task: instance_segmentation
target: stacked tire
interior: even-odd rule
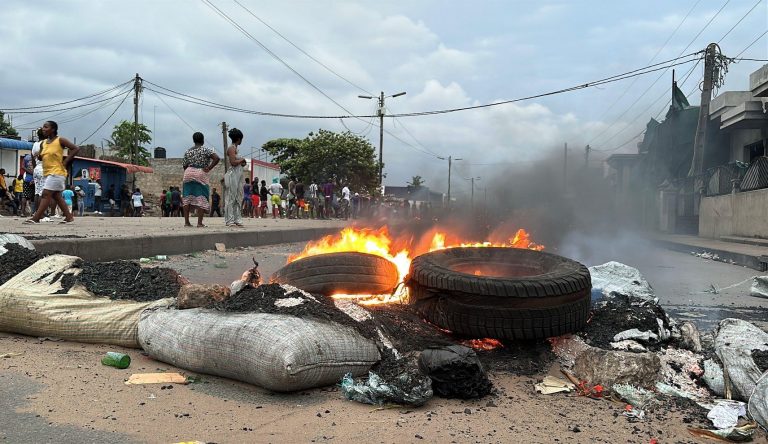
[[[580,263],[554,254],[522,249],[487,247],[471,247],[439,250],[419,256],[413,260],[406,282],[410,290],[410,301],[426,320],[453,333],[473,338],[490,338],[516,340],[542,339],[574,332],[584,328],[589,316],[591,297],[591,279],[588,269]]]

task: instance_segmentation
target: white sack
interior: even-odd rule
[[[230,313],[196,308],[185,310],[160,309],[144,311],[139,322],[139,341],[143,349],[153,358],[191,371],[221,376],[261,386],[270,390],[285,392],[338,383],[347,372],[357,376],[364,375],[381,358],[376,344],[350,328],[334,323],[303,319],[288,315],[261,313]]]
[[[733,397],[746,402],[755,389],[756,384],[762,375],[762,373],[755,363],[751,355],[752,350],[768,350],[768,334],[755,325],[739,319],[729,318],[720,321],[715,337],[715,351],[723,365],[723,369],[733,388]]]
[[[613,292],[629,296],[632,296],[648,300],[652,300],[655,298],[653,289],[641,273],[637,269],[615,261],[612,261],[601,265],[589,267],[593,290],[600,290],[606,298]]]

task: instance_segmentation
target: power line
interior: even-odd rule
[[[666,70],[663,71],[633,103],[623,112],[607,127],[597,135],[590,140],[587,144],[591,144],[605,133],[611,128],[639,102],[665,74]],[[709,20],[681,52],[681,54],[685,52],[707,28],[712,22],[722,11],[728,4],[731,0],[726,0],[722,6]],[[627,127],[625,127],[612,136],[614,137],[624,131]]]
[[[195,131],[195,129],[172,108],[161,96],[154,91],[150,90],[163,104],[181,120],[190,130]]]
[[[732,26],[720,39],[717,43],[721,42],[750,14],[763,0],[759,0]]]
[[[350,115],[353,115],[353,113],[340,104],[321,89],[297,71],[291,66],[252,35],[224,12],[213,4],[210,0],[200,0],[207,5],[244,35],[253,41],[266,52],[276,60],[282,64],[311,87],[336,105]]]
[[[647,63],[651,63],[659,54],[666,46],[672,38],[688,18],[693,11],[698,5],[702,0],[697,0],[670,35],[667,39],[654,55]],[[603,113],[597,120],[602,120],[615,105],[628,93],[637,81],[636,77],[627,87],[622,93]]]
[[[355,88],[365,92],[370,95],[375,95],[362,87],[354,83],[329,67],[325,64],[308,53],[267,23],[261,18],[256,15],[249,9],[237,0],[232,0],[249,14],[275,33],[303,54],[339,78]]]
[[[765,30],[746,47],[738,54],[737,54],[736,58],[740,57],[740,56],[756,43],[764,36],[768,34],[768,30]]]
[[[112,96],[98,100],[85,104],[62,108],[56,109],[50,109],[30,111],[13,111],[12,114],[39,114],[53,112],[64,111],[81,108],[87,106],[98,103],[104,102],[120,96],[121,92]]]
[[[80,101],[102,95],[117,89],[119,89],[124,86],[131,82],[132,80],[123,83],[112,87],[108,89],[86,96],[80,98],[62,102],[46,105],[28,107],[10,108],[6,108],[0,107],[3,112],[9,112],[9,110],[12,114],[21,113],[21,110],[30,110],[35,109],[50,108],[56,106],[63,105]]]
[[[38,123],[69,113],[72,110],[64,110],[37,119],[14,125],[15,128],[20,129],[34,129]],[[113,98],[106,102],[105,102],[91,110],[74,117],[67,117],[65,120],[58,123],[67,123],[78,119],[98,110],[102,109],[112,104],[112,100],[121,96],[127,90],[124,90],[111,97]],[[94,101],[90,101],[82,105],[83,108],[98,103]]]
[[[125,95],[122,100],[118,105],[102,124],[82,141],[80,143],[84,143],[88,140],[106,124],[118,110],[129,96],[131,95],[132,91],[133,90],[129,90]]]

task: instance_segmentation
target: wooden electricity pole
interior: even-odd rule
[[[704,148],[706,140],[706,131],[709,118],[709,110],[714,81],[717,75],[716,57],[719,49],[718,45],[714,43],[710,43],[707,47],[705,52],[704,77],[702,88],[698,123],[694,141],[692,161],[688,176],[691,177],[696,176],[702,173],[704,164]]]
[[[139,139],[138,132],[139,118],[138,111],[139,97],[141,89],[141,79],[138,73],[136,73],[134,83],[134,127],[133,142],[130,153],[130,163],[135,165],[136,155],[138,149]],[[131,191],[135,190],[135,171],[131,176]]]

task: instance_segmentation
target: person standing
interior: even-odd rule
[[[245,217],[249,217],[251,212],[251,204],[252,206],[251,197],[251,188],[250,179],[246,177],[243,187],[242,215]]]
[[[44,212],[52,202],[56,202],[66,218],[61,223],[70,223],[74,221],[74,217],[66,205],[62,196],[62,191],[64,191],[67,174],[67,169],[71,164],[80,148],[66,139],[58,136],[58,126],[56,122],[46,120],[42,129],[46,140],[42,143],[40,156],[43,164],[43,170],[44,182],[41,203],[33,216],[24,223],[38,224]],[[64,157],[64,148],[68,148],[68,155]]]
[[[167,196],[167,190],[163,189],[161,193],[160,210],[161,208],[161,217],[167,217],[167,209],[168,205]]]
[[[318,186],[315,180],[312,180],[310,185],[309,185],[307,198],[310,206],[310,217],[313,219],[318,219],[321,217],[317,213],[317,200]]]
[[[23,195],[23,191],[24,175],[19,173],[19,176],[13,181],[14,198],[19,208],[19,214],[23,217],[25,214],[25,209],[23,204],[22,206]]]
[[[37,133],[38,141],[33,144],[31,158],[33,169],[32,176],[33,174],[34,190],[34,198],[33,213],[36,212],[40,204],[41,198],[43,191],[44,180],[43,173],[42,161],[36,162],[40,157],[42,142],[45,137],[42,132],[42,128],[38,128]]]
[[[359,193],[355,193],[351,200],[352,206],[352,217],[353,219],[357,219],[360,213],[361,199]]]
[[[102,189],[101,180],[97,179],[94,183],[95,190],[94,195],[95,206],[94,211],[97,214],[101,214],[102,198]]]
[[[139,188],[136,188],[134,192],[131,197],[133,209],[133,217],[141,217],[143,212],[144,200]]]
[[[295,186],[296,212],[296,218],[301,219],[303,215],[305,207],[305,186],[301,180],[297,180]]]
[[[224,193],[225,197],[224,216],[226,226],[243,227],[241,220],[241,204],[244,196],[242,182],[243,184],[243,169],[246,164],[246,160],[238,155],[238,148],[244,137],[242,132],[236,128],[232,128],[228,133],[232,143],[227,149],[226,156],[226,161],[229,162],[230,169],[224,174]]]
[[[266,181],[261,179],[261,185],[259,190],[260,206],[260,218],[266,218],[267,211],[268,207],[268,202],[269,194],[268,190],[266,186]]]
[[[182,201],[181,194],[178,187],[171,187],[171,217],[179,217],[181,214],[181,203]]]
[[[334,185],[330,179],[323,185],[324,205],[324,210],[325,214],[324,215],[325,219],[330,219],[332,211],[331,207],[333,198],[334,189]]]
[[[27,214],[27,207],[29,204],[30,210],[29,215],[34,211],[34,183],[33,174],[32,155],[28,154],[23,157],[22,167],[24,171],[22,190],[21,206],[23,214]]]
[[[62,196],[70,212],[72,212],[74,207],[74,193],[71,188],[71,186],[67,186],[63,192],[62,191]]]
[[[115,202],[115,193],[114,184],[110,184],[106,194],[106,198],[110,206],[109,209],[109,215],[110,217],[114,217]]]
[[[215,212],[220,218],[222,216],[220,206],[220,201],[221,197],[218,193],[216,188],[213,188],[211,198],[211,207],[209,215],[212,218]]]
[[[210,194],[210,172],[218,163],[221,158],[211,149],[203,146],[204,142],[204,137],[202,133],[196,131],[193,135],[194,146],[188,149],[185,154],[182,163],[184,169],[182,202],[186,227],[192,227],[189,218],[190,208],[195,206],[197,214],[197,227],[206,227],[203,223],[204,213],[210,210],[209,198]]]
[[[83,190],[79,186],[75,186],[74,191],[75,194],[73,200],[74,206],[77,210],[78,216],[82,217],[84,213],[84,202],[85,194]]]
[[[279,181],[279,177],[274,177],[268,191],[269,191],[270,198],[272,205],[272,209],[273,219],[276,219],[278,215],[282,218],[282,215],[280,211],[281,199],[282,194],[284,190],[282,186]]]
[[[341,206],[341,213],[346,221],[349,217],[351,202],[351,192],[347,185],[345,184],[341,191],[342,195]]]
[[[129,217],[132,215],[131,194],[127,185],[124,183],[121,188],[120,195],[121,209],[121,213],[122,217]]]

